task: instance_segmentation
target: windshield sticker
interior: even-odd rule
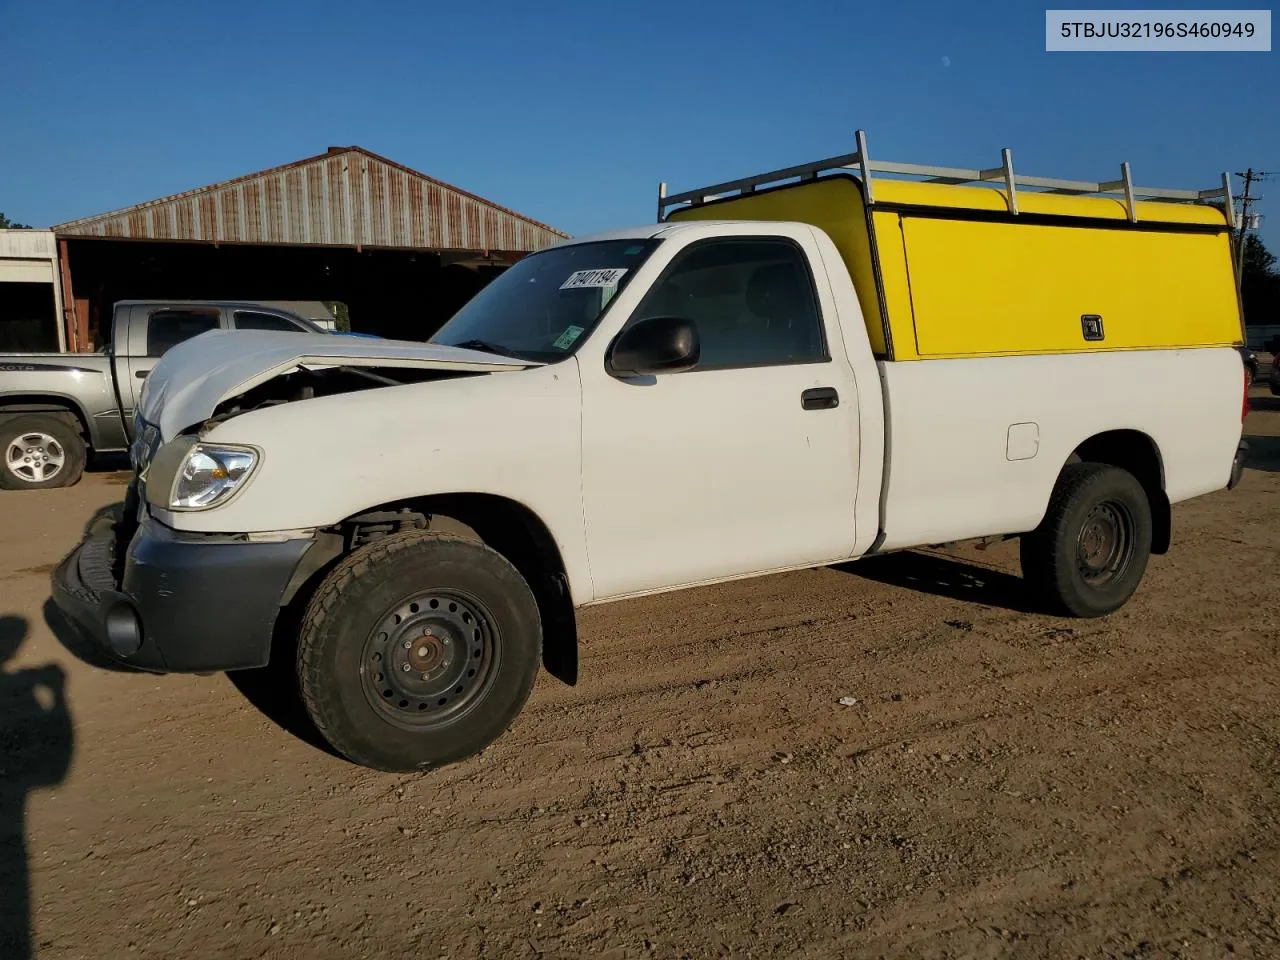
[[[616,286],[628,270],[627,268],[604,268],[576,271],[570,275],[560,287],[561,290],[569,289],[598,288]]]
[[[563,332],[553,343],[554,347],[561,350],[568,349],[581,335],[584,331],[584,328],[576,325],[569,325]]]

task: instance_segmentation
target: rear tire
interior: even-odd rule
[[[540,665],[542,632],[537,604],[527,584],[511,563],[484,544],[447,534],[413,531],[384,538],[350,555],[326,576],[303,614],[296,664],[302,699],[316,728],[335,750],[359,765],[390,772],[427,770],[474,756],[494,741],[511,725],[530,695]]]
[[[1113,465],[1086,462],[1066,465],[1059,477],[1046,513],[1038,529],[1021,537],[1020,550],[1024,579],[1038,599],[1055,612],[1077,617],[1097,617],[1107,615],[1125,604],[1137,588],[1145,572],[1151,549],[1153,530],[1151,508],[1145,491],[1133,475]]]
[[[81,435],[69,418],[56,414],[22,414],[0,418],[0,488],[11,490],[37,490],[69,487],[80,481],[86,464],[87,450]]]

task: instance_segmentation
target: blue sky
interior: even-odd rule
[[[657,180],[668,180],[673,191],[852,149],[853,129],[866,128],[872,153],[885,158],[968,166],[995,166],[1002,146],[1011,146],[1018,169],[1050,176],[1106,179],[1127,159],[1142,184],[1213,187],[1224,169],[1280,169],[1280,53],[1045,53],[1044,7],[1032,4],[668,2],[633,4],[564,2],[480,4],[288,2],[150,3],[71,0],[53,5],[0,0],[0,211],[39,226],[97,213],[320,153],[332,144],[362,146],[576,234],[653,219]],[[1280,181],[1263,184],[1264,239],[1280,254]]]

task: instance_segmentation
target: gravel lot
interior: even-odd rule
[[[544,676],[518,723],[482,757],[423,777],[372,774],[311,745],[285,698],[250,677],[158,677],[93,668],[62,646],[45,621],[49,574],[94,510],[123,496],[123,474],[94,474],[72,490],[0,495],[0,931],[0,958],[21,957],[30,884],[30,951],[43,960],[130,957],[326,958],[389,957],[1280,956],[1280,401],[1258,387],[1246,427],[1256,451],[1241,487],[1175,507],[1173,552],[1153,560],[1135,601],[1105,621],[1068,621],[1025,611],[1013,544],[898,556],[625,602],[583,615],[583,680],[573,689]],[[49,707],[61,683],[68,713]]]

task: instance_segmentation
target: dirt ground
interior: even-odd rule
[[[39,958],[632,957],[1167,957],[1280,956],[1280,402],[1258,387],[1246,428],[1256,452],[1241,486],[1175,508],[1173,552],[1153,560],[1136,599],[1103,621],[1068,621],[1025,611],[1013,544],[904,555],[626,602],[583,614],[583,679],[572,689],[544,675],[517,724],[480,758],[425,776],[386,776],[355,767],[307,743],[283,699],[245,679],[151,676],[92,668],[62,646],[46,624],[48,577],[93,510],[122,496],[122,475],[96,474],[69,491],[0,495],[0,806],[0,934],[21,934],[28,924],[21,889],[30,882],[30,951]],[[67,714],[54,701],[61,682]]]

